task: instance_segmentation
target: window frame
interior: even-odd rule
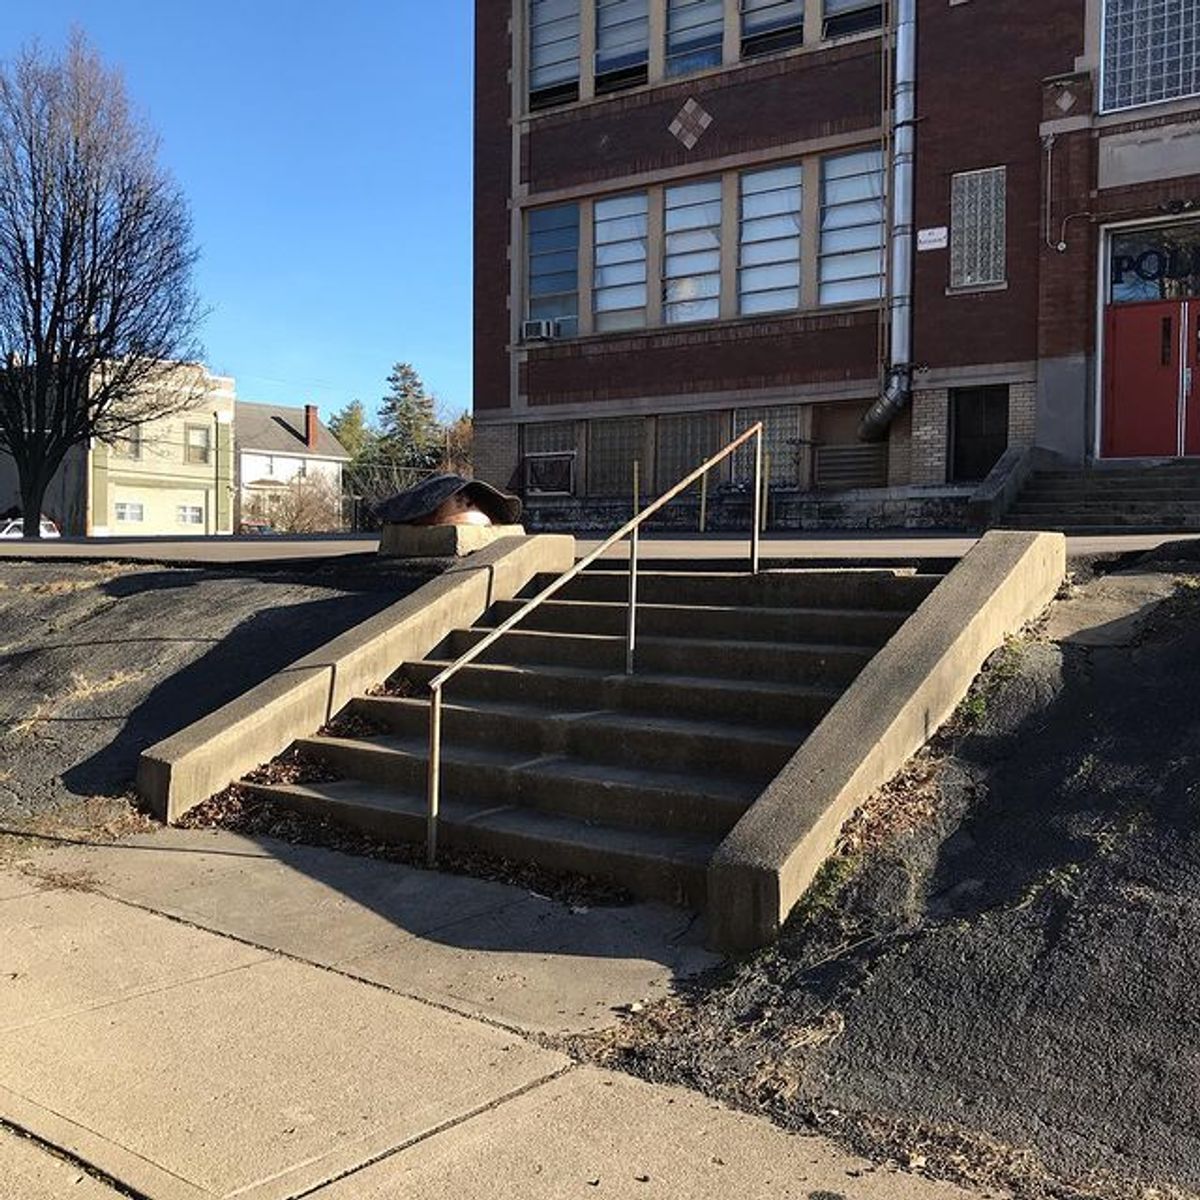
[[[1102,115],[1107,115],[1133,111],[1155,105],[1185,102],[1200,97],[1200,62],[1196,66],[1195,86],[1192,91],[1167,94],[1149,99],[1131,100],[1125,103],[1110,103],[1110,76],[1109,51],[1111,37],[1109,20],[1110,6],[1123,0],[1101,0],[1099,17],[1100,23],[1100,37],[1098,71],[1099,93],[1098,111]],[[1155,62],[1161,61],[1161,46],[1156,46],[1148,58]],[[1132,5],[1140,0],[1127,0]],[[1142,0],[1143,4],[1154,0]],[[1200,34],[1196,39],[1200,45]]]
[[[737,315],[745,318],[797,311],[803,309],[804,229],[804,165],[800,160],[740,171],[738,175],[738,246],[736,286]],[[790,286],[748,289],[743,285],[746,273],[794,263],[796,303],[777,307],[746,310],[747,296],[764,296],[791,290]],[[747,216],[747,196],[766,196],[793,190],[798,192],[797,208],[778,212]],[[795,235],[747,240],[747,224],[792,216],[796,225]],[[795,241],[795,256],[748,264],[746,252],[748,247],[777,244],[786,241]],[[767,175],[780,175],[786,172],[795,172],[795,183],[748,193],[746,186],[748,180]]]
[[[1007,163],[994,166],[953,173],[950,180],[950,204],[949,275],[948,292],[953,293],[998,290],[1007,286],[1008,276],[1007,252],[1008,248],[1008,176]],[[982,221],[973,227],[966,223],[965,216],[957,207],[970,202],[970,196],[965,194],[960,201],[960,185],[964,191],[970,181],[983,181],[988,176],[999,177],[999,222],[992,231],[995,241],[989,248],[983,245],[986,234]],[[969,278],[961,259],[973,251],[977,265],[987,255],[998,262],[999,276]],[[996,225],[994,215],[989,225]],[[977,210],[982,201],[976,199]]]
[[[124,524],[141,524],[145,522],[145,507],[144,502],[121,501],[114,501],[114,515],[115,523]],[[127,511],[123,514],[122,510],[137,510],[137,516],[130,515]]]
[[[184,424],[184,464],[191,466],[210,465],[212,461],[213,443],[211,428],[207,424],[193,422]],[[197,457],[196,453],[199,448],[193,444],[190,436],[195,433],[202,433],[204,437],[202,456]]]
[[[722,264],[725,190],[722,175],[680,181],[663,186],[662,249],[660,259],[659,277],[662,289],[662,309],[661,326],[666,327],[692,324],[720,319],[722,298]],[[671,212],[703,208],[713,203],[713,198],[677,203],[672,209],[671,194],[706,188],[715,188],[718,216],[715,224],[683,225],[671,230]],[[716,292],[710,295],[671,298],[670,289],[686,282],[709,281],[716,279]],[[716,254],[715,269],[684,271],[669,275],[672,260],[693,259]],[[695,236],[714,232],[717,246],[694,249],[672,249],[672,237],[676,246],[681,246],[689,235]],[[715,307],[715,311],[701,316],[670,316],[672,310],[681,310],[684,305],[703,305],[707,308]]]
[[[643,190],[599,197],[591,202],[592,238],[591,318],[593,331],[599,333],[645,328],[648,324],[650,277],[649,247],[650,237],[650,210],[649,191]],[[600,242],[601,225],[640,219],[642,226],[640,235],[616,237]],[[598,284],[601,271],[608,268],[637,266],[641,266],[641,278],[621,283]],[[639,289],[642,303],[610,308],[600,308],[600,295]],[[602,247],[631,247],[640,242],[640,254],[613,262],[600,264]],[[608,205],[618,206],[628,201],[640,201],[640,211],[601,216],[601,206]],[[640,314],[640,318],[626,323],[618,323],[610,319],[622,314]]]
[[[582,42],[583,14],[581,0],[574,0],[574,40],[576,44],[574,56],[574,75],[541,87],[535,87],[535,30],[565,20],[572,20],[571,15],[537,23],[534,18],[536,5],[552,4],[553,0],[525,0],[526,34],[526,76],[525,101],[528,112],[538,112],[578,101],[580,97],[582,66]],[[573,60],[569,57],[555,60],[555,64],[569,63]]]
[[[578,337],[580,323],[581,261],[583,202],[569,201],[564,203],[538,206],[527,210],[524,217],[524,302],[525,319],[530,321],[543,320],[553,321],[557,337]],[[535,258],[547,259],[555,255],[566,255],[571,251],[569,246],[553,247],[534,252],[534,239],[537,234],[550,234],[574,228],[574,287],[570,289],[534,293]],[[574,224],[555,225],[535,233],[533,222],[539,215],[574,209]],[[552,308],[557,301],[564,301],[574,297],[574,310],[573,314],[547,315],[535,313],[535,306],[540,303]],[[569,275],[570,271],[544,271],[544,278]],[[563,322],[575,325],[571,332],[562,332]]]
[[[823,154],[820,159],[820,184],[817,237],[817,284],[816,305],[817,309],[882,302],[885,297],[888,265],[886,252],[888,219],[887,200],[887,167],[882,147],[860,146]],[[829,201],[827,184],[850,179],[862,179],[876,176],[880,179],[878,195],[880,214],[878,221],[826,227],[827,214],[834,209],[845,209],[875,201],[875,197],[869,196],[856,200]],[[827,261],[872,253],[878,249],[879,269],[876,274],[858,275],[826,280],[823,270]],[[879,231],[878,247],[868,245],[839,249],[827,249],[826,235],[849,230],[864,230],[877,227]],[[879,291],[877,295],[824,300],[823,288],[856,283],[868,279],[879,279]],[[872,153],[879,157],[879,169],[832,177],[827,174],[830,163]]]
[[[176,504],[176,524],[188,526],[199,525],[204,525],[205,521],[203,505]],[[197,519],[192,520],[185,516],[185,512],[198,514]]]

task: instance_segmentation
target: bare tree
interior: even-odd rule
[[[295,478],[285,485],[251,495],[244,504],[244,517],[268,522],[275,532],[292,534],[336,532],[345,528],[343,494],[335,481],[323,475]]]
[[[121,76],[105,67],[77,32],[61,56],[48,56],[35,46],[0,68],[0,448],[13,456],[18,473],[26,536],[37,536],[44,492],[71,448],[95,438],[110,442],[142,423],[191,407],[196,401],[187,388],[169,382],[179,362],[199,359],[195,337],[200,314],[191,279],[196,256],[188,211],[179,188],[157,162],[157,137],[131,113]]]

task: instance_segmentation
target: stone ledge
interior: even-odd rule
[[[574,565],[575,538],[563,535],[542,535],[525,538],[503,538],[422,586],[418,590],[306,656],[213,713],[142,753],[137,772],[137,791],[154,815],[169,823],[288,748],[297,738],[313,734],[358,694],[385,681],[403,662],[422,659],[455,628],[471,626],[496,601],[512,599],[537,573],[561,573]]]
[[[954,711],[990,653],[1052,600],[1066,573],[1066,541],[1059,533],[993,531],[984,536],[871,661],[796,754],[725,839],[709,864],[707,917],[711,944],[725,952],[751,951],[771,942],[835,845],[844,821],[918,750]]]
[[[462,557],[480,550],[504,538],[524,537],[527,531],[520,525],[484,526],[459,525],[418,526],[414,525],[384,524],[378,553],[383,557],[427,558]]]

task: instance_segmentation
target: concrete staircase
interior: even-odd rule
[[[1095,469],[1084,471],[1048,471],[1035,473],[1002,523],[1009,528],[1055,530],[1076,534],[1090,534],[1169,530],[1178,531],[1200,531],[1200,462],[1182,462],[1136,468]]]
[[[581,576],[453,680],[444,694],[441,845],[534,862],[551,870],[590,875],[620,884],[639,896],[704,908],[707,864],[715,848],[869,660],[940,581],[942,576],[906,570],[768,570],[757,577],[692,569],[648,569],[640,575],[637,674],[623,674],[627,575],[623,570],[596,569]],[[259,795],[394,841],[424,839],[429,680],[521,605],[519,599],[494,605],[477,627],[455,631],[425,660],[401,665],[389,695],[357,697],[345,711],[369,736],[312,736],[296,744],[338,780],[333,782],[246,786]],[[531,596],[551,581],[539,576],[523,593]]]

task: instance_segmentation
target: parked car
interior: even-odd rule
[[[23,520],[21,516],[0,518],[0,538],[19,538],[24,537]],[[40,523],[40,533],[42,538],[57,538],[61,536],[58,526],[50,519],[43,514]]]
[[[270,521],[255,519],[245,519],[239,523],[238,531],[239,535],[271,535],[274,531]]]

